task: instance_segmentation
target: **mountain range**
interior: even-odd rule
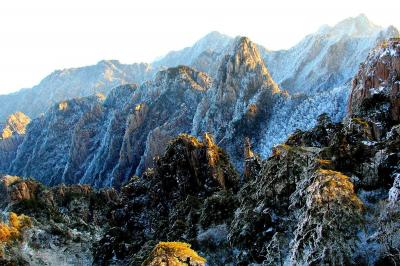
[[[236,169],[243,171],[243,145],[245,138],[249,138],[255,151],[265,158],[270,155],[273,146],[282,142],[297,128],[304,130],[313,128],[320,114],[326,113],[336,122],[341,121],[345,115],[351,77],[355,74],[359,64],[373,47],[382,40],[399,34],[393,26],[383,29],[370,22],[364,15],[342,21],[333,27],[325,26],[315,33],[308,36],[292,49],[281,51],[269,51],[245,37],[231,38],[213,31],[191,47],[167,54],[164,58],[150,64],[123,65],[116,61],[102,61],[94,66],[57,71],[48,76],[37,87],[1,97],[3,117],[20,109],[33,119],[25,131],[0,142],[0,155],[2,159],[0,171],[26,177],[34,177],[45,184],[76,183],[90,184],[96,187],[114,186],[118,187],[132,176],[141,174],[148,168],[154,166],[154,158],[163,154],[167,143],[180,133],[188,133],[199,137],[205,132],[212,133],[217,143],[227,151]]]

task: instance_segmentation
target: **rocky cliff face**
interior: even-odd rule
[[[119,157],[119,151],[122,144],[123,135],[125,131],[127,117],[133,110],[134,106],[128,104],[133,99],[133,95],[137,88],[137,85],[125,85],[113,89],[103,103],[96,106],[81,116],[78,122],[74,127],[74,132],[69,144],[70,146],[67,156],[67,164],[63,165],[64,170],[62,179],[56,182],[75,183],[83,183],[97,185],[102,184],[106,179],[112,180],[111,174],[112,170],[115,166],[115,162]]]
[[[359,115],[368,116],[369,121],[373,123],[373,133],[379,138],[383,137],[385,132],[395,123],[400,122],[400,104],[399,100],[400,90],[400,39],[392,39],[383,43],[372,51],[370,53],[366,61],[362,65],[357,75],[354,79],[351,94],[349,101],[349,109],[350,115]]]
[[[190,131],[192,120],[198,104],[210,86],[212,80],[204,73],[198,72],[188,67],[180,66],[181,67],[172,68],[159,72],[154,81],[143,84],[140,89],[143,92],[140,97],[140,101],[136,107],[138,110],[132,116],[128,117],[127,126],[121,151],[121,157],[118,164],[117,169],[120,175],[125,177],[125,179],[135,174],[140,174],[147,168],[153,166],[153,158],[164,153],[166,144],[179,133],[186,133]]]
[[[75,99],[61,102],[55,105],[43,116],[32,121],[23,142],[20,146],[16,157],[9,169],[9,171],[25,177],[35,177],[47,184],[56,184],[61,182],[66,165],[68,161],[68,154],[70,151],[72,138],[76,125],[84,114],[98,108],[103,98],[95,96],[94,97]]]

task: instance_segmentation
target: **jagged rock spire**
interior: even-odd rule
[[[249,109],[256,110],[262,110],[266,106],[260,107],[260,101],[271,98],[270,96],[280,91],[278,86],[272,79],[265,65],[255,44],[250,41],[247,37],[238,37],[234,42],[226,55],[221,62],[216,79],[213,86],[207,95],[200,104],[195,115],[193,128],[192,132],[196,135],[200,135],[204,131],[212,132],[218,142],[229,133],[230,123],[234,120],[238,120],[246,114]]]
[[[251,149],[250,139],[247,137],[245,138],[244,149],[244,157],[245,159],[249,159],[254,157],[254,154],[252,150]]]

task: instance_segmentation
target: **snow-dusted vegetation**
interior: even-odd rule
[[[325,113],[335,122],[340,122],[345,115],[349,92],[349,86],[344,85],[328,91],[309,96],[303,94],[291,96],[277,103],[275,107],[272,115],[269,119],[265,127],[264,138],[261,143],[256,149],[263,157],[268,157],[272,151],[272,147],[282,142],[292,133],[297,129],[303,130],[307,130],[315,126],[318,116]]]

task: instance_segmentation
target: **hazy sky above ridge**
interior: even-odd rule
[[[278,0],[274,1],[258,0],[235,1],[209,0],[194,1],[174,0],[148,0],[144,1],[124,0],[105,1],[101,0],[91,1],[87,0],[16,0],[14,1],[0,1],[0,95],[26,87],[32,87],[53,70],[94,64],[103,59],[117,59],[124,63],[149,62],[171,50],[177,50],[190,45],[214,29],[229,36],[244,35],[269,49],[282,49],[291,47],[299,41],[307,34],[314,32],[323,24],[333,25],[339,21],[363,13],[374,23],[385,27],[391,24],[400,29],[400,0],[362,1],[336,0],[306,0],[300,1]]]

